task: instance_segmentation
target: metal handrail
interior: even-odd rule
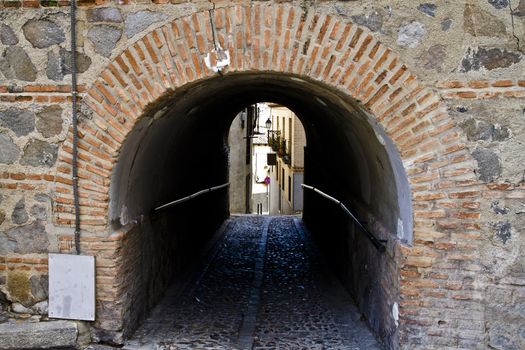
[[[203,194],[211,192],[229,186],[229,182],[224,184],[216,186],[206,189],[202,190],[190,195],[173,201],[165,204],[158,207],[154,208],[154,212],[165,208],[168,207],[179,204],[199,196]]]
[[[367,237],[376,248],[381,252],[385,252],[386,248],[384,244],[367,229],[355,215],[339,200],[325,193],[314,187],[305,184],[301,184],[302,187],[313,191],[325,198],[339,205],[347,215],[351,217],[362,231],[366,234]]]

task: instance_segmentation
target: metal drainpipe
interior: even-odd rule
[[[78,142],[77,97],[76,64],[76,0],[71,0],[70,5],[71,33],[71,86],[72,108],[72,124],[73,134],[72,157],[72,181],[74,201],[75,225],[75,229],[74,233],[76,254],[80,255],[80,211],[79,204],[78,181],[78,170],[77,166],[78,150],[77,146]]]

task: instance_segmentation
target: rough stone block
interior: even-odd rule
[[[8,323],[0,324],[0,349],[21,349],[70,347],[75,345],[77,336],[77,328],[75,322],[63,321],[49,321],[51,322],[31,323],[19,323],[21,324]]]
[[[77,66],[77,73],[83,73],[88,70],[92,62],[91,58],[85,54],[80,52],[77,52],[76,62]],[[60,55],[62,72],[64,75],[71,74],[71,51],[63,49],[60,50]]]
[[[6,294],[8,300],[22,303],[29,304],[30,300],[30,293],[29,276],[27,272],[15,271],[9,271],[7,275],[7,283],[5,289]]]
[[[117,8],[103,7],[105,8],[100,8],[88,9],[86,14],[88,22],[106,22],[121,23],[123,20],[120,10]]]
[[[504,35],[506,34],[506,29],[505,24],[494,15],[486,11],[482,10],[479,6],[471,4],[466,4],[464,12],[464,31],[476,37],[483,36],[494,37]]]
[[[19,253],[23,254],[30,253],[46,253],[48,250],[49,242],[44,224],[41,220],[36,220],[31,224],[23,226],[14,227],[3,232],[0,232],[0,254],[13,253]]]
[[[482,69],[493,70],[499,68],[507,68],[521,61],[521,55],[515,52],[511,52],[497,48],[483,48],[473,49],[469,48],[466,53],[461,63],[460,69],[462,72],[477,71]]]
[[[351,17],[354,22],[360,25],[362,25],[374,32],[380,31],[383,25],[384,19],[383,21],[383,16],[381,12],[375,10],[370,13],[362,15],[355,15]]]
[[[426,32],[424,25],[421,22],[414,21],[400,28],[398,34],[397,43],[398,45],[413,48],[417,47],[424,36],[425,36]]]
[[[18,44],[19,41],[16,35],[12,29],[12,28],[2,23],[0,26],[0,42],[5,45],[14,45]]]
[[[63,79],[64,75],[62,71],[61,63],[61,59],[58,53],[55,53],[51,51],[50,50],[47,54],[47,61],[46,74],[48,78],[55,81],[59,81]]]
[[[4,75],[8,78],[13,78],[25,81],[35,81],[37,77],[37,71],[27,52],[22,48],[18,46],[9,46],[4,52],[1,60],[3,61],[0,69]]]
[[[24,165],[37,166],[42,166],[51,167],[55,163],[57,156],[59,146],[52,144],[39,140],[34,139],[29,141],[27,145],[24,148],[24,153],[21,159],[20,163]]]
[[[11,164],[17,160],[20,153],[20,151],[9,135],[5,133],[0,133],[0,163],[7,164]],[[4,221],[0,220],[0,224]]]
[[[29,220],[28,214],[25,208],[25,200],[26,199],[22,198],[16,204],[11,217],[14,224],[20,225],[25,223]]]
[[[167,15],[162,13],[149,11],[141,11],[127,15],[125,23],[125,32],[127,37],[130,38],[144,30],[150,25],[157,22],[162,21],[167,19],[168,17]]]
[[[95,47],[95,51],[105,57],[109,57],[111,53],[120,39],[122,35],[122,30],[116,27],[107,25],[100,25],[93,27],[89,30],[88,35],[89,40],[93,43]]]
[[[53,22],[48,20],[36,20],[32,19],[27,22],[23,27],[23,31],[26,38],[34,47],[39,48],[45,48],[57,44],[62,43],[65,39],[65,35],[63,30],[60,26]]]
[[[33,276],[30,278],[31,288],[31,293],[36,301],[41,301],[47,299],[48,295],[48,276],[46,275],[42,275],[40,276]]]
[[[35,114],[31,111],[20,109],[12,108],[0,112],[0,126],[8,128],[14,132],[18,136],[23,136],[27,135],[34,130],[35,126]]]
[[[32,312],[32,310],[26,307],[19,303],[13,303],[12,306],[12,311],[16,313],[23,314],[31,314]]]
[[[491,150],[485,149],[480,149],[475,150],[471,155],[478,161],[478,173],[481,180],[487,182],[492,181],[498,177],[501,173],[501,167],[499,158],[496,153],[492,152]]]
[[[45,137],[47,138],[55,136],[62,132],[62,108],[57,105],[53,105],[45,108],[37,114],[36,127],[39,132]]]

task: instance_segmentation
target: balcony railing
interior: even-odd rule
[[[291,163],[291,155],[288,149],[287,144],[287,140],[282,138],[281,137],[279,131],[275,131],[270,137],[268,141],[269,145],[272,149],[272,150],[278,154],[278,156],[282,158],[285,163],[286,164],[290,165]]]
[[[270,131],[269,134],[271,133],[271,134],[268,139],[268,143],[274,152],[278,153],[281,141],[280,132],[278,131]]]

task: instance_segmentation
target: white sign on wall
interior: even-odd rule
[[[54,318],[81,320],[86,320],[91,321],[95,320],[95,260],[93,256],[74,255],[64,254],[49,254],[48,258],[49,278],[49,317]]]

